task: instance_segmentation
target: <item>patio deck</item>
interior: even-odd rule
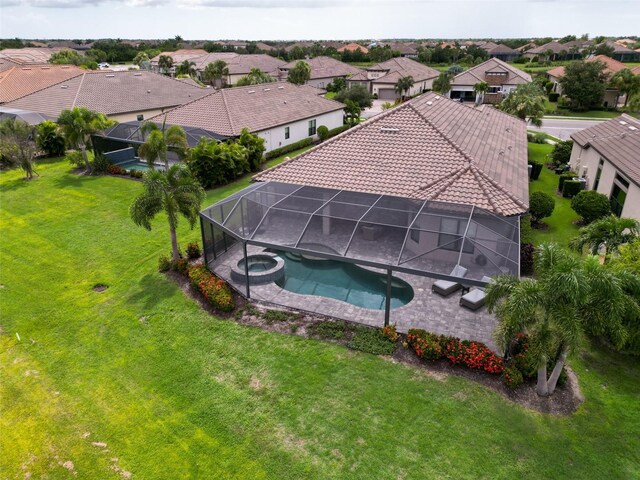
[[[455,293],[444,299],[430,290],[435,279],[395,271],[393,275],[409,283],[414,291],[414,298],[406,305],[390,310],[390,324],[396,324],[398,331],[405,333],[411,328],[420,328],[435,333],[455,336],[464,339],[481,341],[493,349],[498,350],[491,336],[498,320],[483,308],[474,312],[459,306],[460,292]],[[360,307],[331,298],[313,295],[302,295],[285,290],[274,283],[262,285],[250,285],[250,298],[299,310],[328,316],[348,321],[379,327],[384,325],[384,310],[373,310]],[[231,267],[239,262],[244,256],[241,244],[236,244],[228,252],[209,263],[209,268],[226,281],[241,294],[245,295],[245,284],[231,279]],[[249,255],[263,252],[264,248],[248,244],[247,250]],[[384,272],[373,268],[369,270]]]

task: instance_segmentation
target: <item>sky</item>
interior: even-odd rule
[[[569,34],[582,34],[616,36],[640,35],[640,0],[289,0],[0,0],[0,38],[94,39],[108,38],[155,39],[181,35],[185,40],[206,39],[232,39],[255,40],[417,38],[500,38],[559,37]]]

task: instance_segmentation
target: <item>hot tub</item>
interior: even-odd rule
[[[249,280],[250,285],[266,284],[277,281],[284,277],[284,261],[276,254],[268,252],[258,253],[247,256],[247,260]],[[231,268],[231,276],[234,281],[241,283],[246,283],[246,275],[245,262],[244,258]]]

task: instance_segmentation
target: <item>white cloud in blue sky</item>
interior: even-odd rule
[[[311,39],[404,38],[452,38],[558,36],[587,33],[594,35],[632,35],[640,33],[640,10],[638,0],[490,0],[205,0],[0,0],[0,37],[45,38],[166,38],[178,34],[187,39]]]

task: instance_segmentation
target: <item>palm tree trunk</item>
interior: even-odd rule
[[[549,396],[548,390],[547,377],[547,360],[545,355],[541,359],[538,369],[537,382],[536,393],[540,396]]]
[[[170,230],[172,249],[172,259],[175,261],[179,259],[179,249],[177,239],[176,230],[175,228],[170,226]]]
[[[625,100],[623,108],[626,108],[627,106],[628,100],[630,95],[627,91],[627,93],[625,93]]]
[[[92,172],[91,166],[89,162],[88,157],[85,146],[80,146],[81,150],[85,164],[87,173],[91,174]]]
[[[557,382],[567,358],[568,352],[565,348],[562,352],[556,363],[549,379],[547,383],[548,395],[552,395],[555,390]]]

